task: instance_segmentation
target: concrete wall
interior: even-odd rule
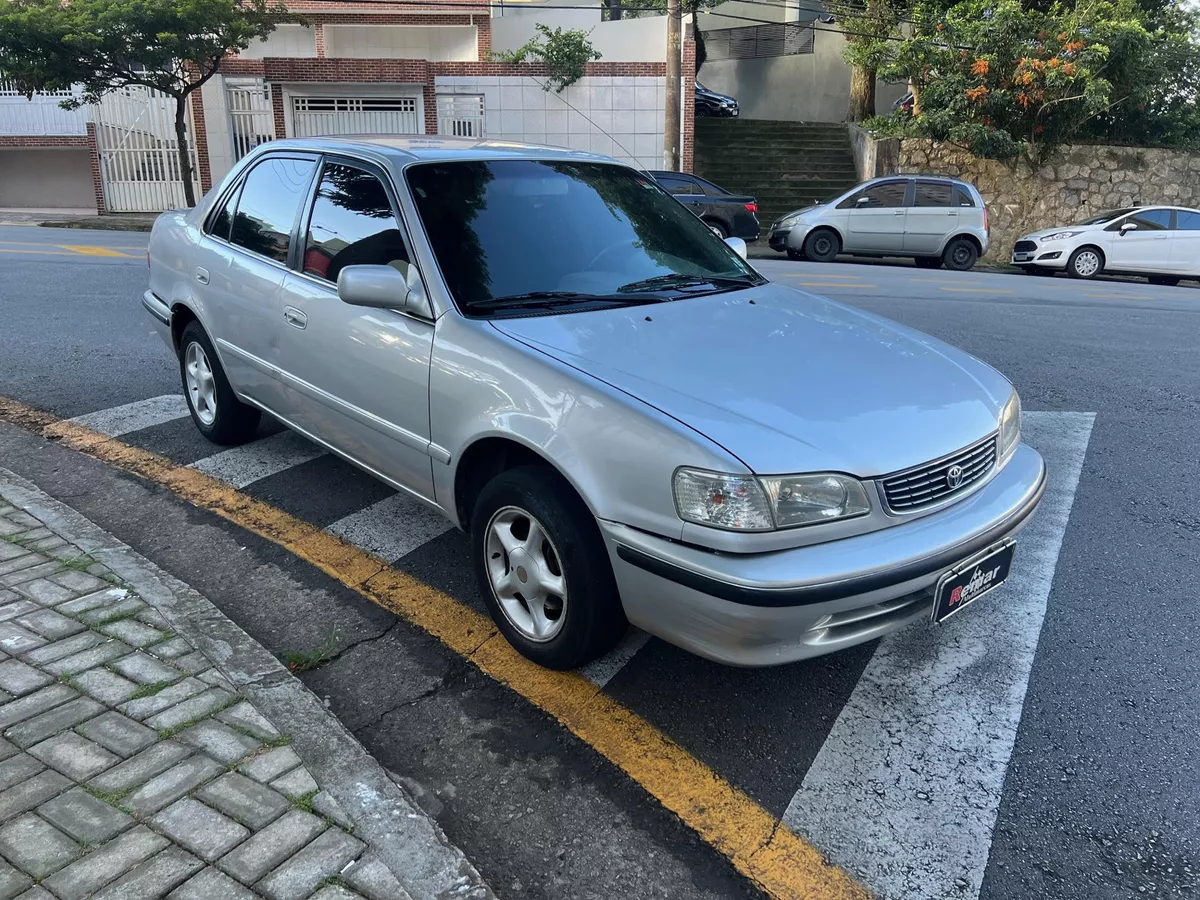
[[[32,149],[0,149],[0,208],[37,208],[96,209],[96,199],[92,176],[89,150],[82,148],[42,148]]]
[[[372,25],[324,25],[325,56],[331,58],[356,58],[379,59],[385,58],[424,59],[440,61],[477,61],[477,29],[473,26]]]
[[[589,30],[601,24],[601,13],[599,7],[584,9],[561,9],[549,10],[544,7],[534,6],[527,7],[495,6],[491,23],[492,53],[514,50],[523,45],[536,34],[536,24],[540,22],[552,28],[557,27]]]
[[[1035,171],[1023,163],[1012,165],[993,160],[979,159],[955,147],[924,140],[901,140],[896,170],[903,172],[950,174],[971,182],[979,189],[989,208],[992,244],[990,259],[1006,260],[1016,239],[1032,231],[1075,222],[1109,209],[1142,204],[1200,205],[1200,155],[1167,150],[1083,145],[1067,146],[1052,160]]]
[[[268,57],[288,57],[313,58],[317,57],[315,31],[310,27],[292,24],[278,25],[266,40],[253,42],[237,56],[243,59],[260,59]]]
[[[604,62],[661,62],[665,59],[666,36],[666,16],[653,16],[609,22],[601,22],[599,9],[557,9],[552,11],[544,8],[519,9],[505,8],[504,15],[492,18],[492,52],[515,50],[536,35],[536,24],[541,23],[553,28],[580,29],[591,32],[589,38]]]
[[[710,89],[737,98],[743,118],[793,121],[844,122],[847,109],[850,83],[850,68],[843,59],[844,38],[839,34],[818,30],[814,36],[814,53],[780,57],[713,61],[705,63],[698,75],[698,80]],[[890,110],[893,103],[908,91],[905,84],[890,85],[880,82],[877,89],[877,109],[881,114]],[[708,29],[714,28],[706,15],[700,24]]]

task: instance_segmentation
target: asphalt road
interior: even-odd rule
[[[1076,282],[992,273],[933,272],[894,265],[822,265],[766,260],[755,264],[772,279],[897,319],[973,352],[1013,378],[1028,412],[1026,435],[1050,460],[1056,490],[1021,541],[1020,575],[945,632],[918,626],[893,638],[809,663],[756,672],[722,668],[634,635],[627,654],[588,676],[874,888],[888,897],[1080,898],[1187,897],[1200,893],[1200,790],[1192,772],[1200,747],[1198,620],[1193,582],[1200,553],[1200,481],[1196,480],[1200,371],[1195,352],[1200,292],[1127,281]],[[0,425],[0,462],[72,505],[205,594],[278,654],[329,646],[335,658],[303,676],[375,755],[417,791],[502,895],[545,898],[752,897],[759,894],[712,849],[585,743],[424,634],[267,542],[93,460]],[[145,283],[145,235],[0,227],[0,393],[64,417],[85,416],[179,392],[177,369],[137,302]],[[288,445],[287,465],[246,484],[244,491],[334,533],[360,537],[397,566],[468,603],[475,603],[462,537],[422,518],[377,483],[332,459]],[[236,479],[185,419],[169,414],[120,440]]]

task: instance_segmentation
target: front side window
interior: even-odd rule
[[[1191,211],[1182,211],[1177,211],[1177,230],[1186,231],[1200,231],[1200,213]]]
[[[576,309],[601,303],[639,303],[760,284],[764,280],[687,209],[675,202],[650,176],[620,165],[556,160],[498,160],[426,163],[409,166],[405,173],[420,217],[443,276],[458,307],[467,315],[485,315],[523,303]]]
[[[249,172],[243,185],[232,226],[231,240],[235,244],[280,262],[286,262],[293,225],[307,189],[315,164],[314,160],[271,157],[259,163]]]
[[[945,182],[927,181],[918,180],[915,187],[914,202],[914,207],[934,207],[945,208],[951,206],[951,185]]]
[[[1079,226],[1087,226],[1104,224],[1124,216],[1133,210],[1130,208],[1121,208],[1123,209],[1110,210],[1073,224]]]
[[[1158,209],[1139,212],[1129,217],[1122,222],[1116,223],[1112,227],[1118,229],[1126,223],[1132,223],[1137,225],[1139,231],[1156,231],[1169,230],[1171,226],[1172,210]]]
[[[869,187],[853,195],[838,205],[838,209],[865,209],[898,208],[903,207],[907,188],[907,181],[900,181],[886,182]]]
[[[688,181],[680,178],[668,177],[661,177],[656,179],[663,188],[673,195],[678,195],[697,194],[701,192],[695,185]]]
[[[325,166],[315,198],[306,238],[302,269],[305,274],[335,283],[341,270],[348,265],[389,265],[406,274],[409,258],[387,191],[378,177],[362,169],[338,163],[330,163]]]

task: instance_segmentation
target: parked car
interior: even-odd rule
[[[915,97],[914,93],[910,91],[893,103],[892,112],[898,112],[902,111],[911,113],[915,104]]]
[[[470,556],[484,601],[502,634],[524,655],[548,667],[575,667],[613,648],[630,623],[705,657],[742,665],[782,664],[871,640],[917,618],[941,620],[1005,579],[1016,533],[1034,511],[1046,485],[1043,459],[1020,441],[1020,400],[1007,378],[966,353],[895,323],[768,281],[743,260],[744,241],[720,241],[645,173],[598,155],[502,142],[396,137],[279,140],[252,150],[194,210],[165,213],[153,225],[144,307],[176,356],[195,427],[212,442],[233,445],[253,438],[262,411],[441,514],[470,534]]]
[[[947,177],[922,176],[887,176],[866,182],[823,203],[788,214],[773,224],[768,246],[793,258],[827,262],[842,254],[861,256],[912,256],[921,267],[969,270],[989,248],[988,212],[982,196],[971,183]]]
[[[735,98],[710,90],[697,81],[695,85],[695,112],[696,116],[715,117],[736,117],[740,114],[738,102]]]
[[[679,172],[662,172],[656,171],[651,173],[659,184],[700,218],[721,239],[732,236],[755,242],[760,235],[757,200],[752,196],[733,194],[695,175]]]
[[[1058,227],[1024,236],[1013,245],[1012,262],[1030,274],[1048,274],[1065,271],[1073,277],[1090,279],[1104,272],[1144,275],[1154,284],[1174,286],[1183,278],[1200,278],[1200,211],[1181,207],[1151,206],[1111,210],[1072,225]]]

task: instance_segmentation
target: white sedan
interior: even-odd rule
[[[1051,229],[1024,236],[1013,247],[1012,262],[1030,274],[1052,274],[1056,271],[1065,271],[1073,277],[1088,279],[1105,272],[1147,276],[1153,284],[1175,285],[1183,278],[1200,278],[1200,211],[1184,208],[1159,206],[1127,208],[1109,211],[1073,225]]]

